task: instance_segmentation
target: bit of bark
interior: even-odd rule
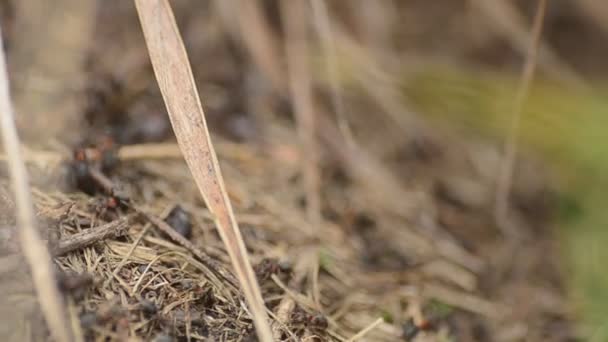
[[[90,246],[100,241],[110,238],[126,235],[129,222],[128,223],[128,218],[122,218],[120,219],[98,227],[85,230],[85,231],[66,237],[58,241],[57,245],[54,250],[54,255],[59,256]]]

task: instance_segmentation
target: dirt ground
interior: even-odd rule
[[[238,21],[250,12],[224,8],[216,2],[172,1],[186,45],[229,194],[276,333],[280,340],[345,341],[363,331],[366,341],[575,341],[581,338],[576,311],[569,301],[554,223],[551,173],[535,155],[523,153],[517,164],[509,209],[510,236],[494,222],[494,183],[500,163],[501,143],[461,134],[447,126],[428,123],[395,93],[394,78],[424,59],[518,72],[522,55],[503,32],[470,28],[488,26],[487,13],[477,14],[463,1],[379,2],[360,12],[357,6],[330,1],[333,19],[343,24],[337,39],[351,40],[369,54],[339,60],[345,80],[339,94],[349,135],[345,133],[325,71],[312,70],[314,94],[319,106],[316,138],[320,204],[318,216],[311,215],[302,163],[311,151],[301,146],[297,121],[287,92],[272,79],[272,66],[282,70],[284,63],[270,60],[270,70],[255,58],[245,40],[261,38],[239,27]],[[125,1],[90,9],[90,30],[82,29],[87,48],[76,47],[84,70],[75,71],[74,82],[40,97],[65,96],[68,103],[25,115],[19,126],[28,149],[26,153],[41,230],[55,254],[56,272],[74,325],[86,341],[127,340],[172,340],[255,341],[252,321],[231,271],[230,261],[210,214],[179,152],[150,64],[134,5]],[[0,267],[3,294],[0,298],[1,333],[15,340],[46,340],[46,331],[18,248],[8,176],[1,167]],[[561,62],[573,65],[573,74],[606,73],[602,49],[584,60],[574,44],[587,45],[585,32],[598,29],[566,1],[555,1],[546,16],[546,38],[563,59],[541,63],[540,73],[566,79],[572,74],[559,66]],[[18,31],[19,5],[3,1],[2,23],[12,70],[23,70],[16,55],[27,31]],[[285,36],[277,3],[263,1],[267,22],[280,47]],[[109,233],[84,246],[70,246],[70,238],[103,229]],[[31,108],[22,78],[15,72],[17,108]],[[171,227],[194,246],[189,248],[162,230]],[[534,14],[534,6],[513,7],[527,20]],[[374,14],[386,19],[387,27],[374,27]],[[365,71],[358,66],[366,57],[376,61]],[[44,128],[26,118],[45,115]],[[102,175],[102,181],[89,174],[92,169]],[[103,187],[103,179],[109,180],[111,189]]]

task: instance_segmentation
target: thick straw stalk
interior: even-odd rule
[[[135,0],[137,8],[152,64],[178,143],[198,187],[209,209],[214,215],[219,232],[226,246],[253,318],[260,341],[271,341],[272,337],[265,306],[236,221],[226,191],[215,152],[211,142],[204,115],[185,48],[178,29],[170,6],[167,0]]]

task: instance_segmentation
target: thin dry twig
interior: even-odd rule
[[[374,329],[379,325],[384,322],[383,318],[378,318],[373,322],[369,325],[347,340],[347,342],[353,342],[359,340]]]
[[[146,144],[140,144],[121,146],[118,151],[118,156],[120,160],[154,159],[179,158],[183,157],[182,153],[179,148],[179,146],[173,143],[148,143]]]
[[[8,156],[9,168],[9,173],[12,180],[13,188],[17,210],[17,221],[19,229],[21,248],[31,269],[33,281],[37,292],[42,312],[46,320],[53,338],[58,341],[73,341],[73,335],[66,314],[66,310],[54,276],[52,259],[36,228],[34,210],[28,183],[27,171],[21,155],[19,139],[16,129],[13,108],[9,93],[9,84],[4,50],[0,48],[0,127],[2,134],[4,148]],[[3,46],[2,35],[0,30],[0,46]]]
[[[483,12],[481,17],[487,19],[489,28],[497,34],[501,35],[522,55],[529,54],[528,32],[525,23],[525,19],[517,9],[512,1],[497,1],[475,0],[470,2]],[[544,71],[569,85],[575,86],[581,89],[588,89],[589,86],[573,68],[568,65],[550,45],[539,41],[537,50],[540,52],[539,67]]]
[[[144,160],[165,159],[181,159],[183,156],[177,144],[173,143],[147,143],[143,144],[137,144],[120,146],[117,152],[118,158],[122,161]],[[69,160],[69,157],[55,151],[47,150],[37,150],[31,149],[25,146],[21,146],[24,162],[27,164],[32,164],[42,168],[49,168],[60,164]],[[8,155],[0,153],[0,162],[8,162]]]
[[[280,2],[285,25],[286,36],[285,43],[288,71],[290,95],[293,102],[300,142],[303,153],[302,166],[303,171],[307,204],[306,202],[307,215],[310,221],[316,226],[320,219],[320,206],[317,140],[315,134],[316,121],[315,116],[312,91],[312,83],[310,75],[306,14],[308,9],[307,4],[304,0],[293,0]]]
[[[433,298],[452,306],[488,317],[495,318],[503,317],[507,311],[505,307],[497,303],[490,302],[474,295],[454,290],[443,286],[432,284],[426,284],[423,289],[423,295],[428,298]]]
[[[216,155],[211,142],[201,104],[186,51],[168,0],[147,1],[143,0],[135,0],[153,68],[176,136],[190,170],[207,205],[214,215],[219,232],[226,246],[249,307],[260,341],[272,341],[272,336],[264,303],[258,284],[248,258],[247,252],[226,191]]]
[[[82,232],[69,236],[58,241],[57,245],[53,251],[55,256],[60,256],[76,250],[81,249],[108,238],[122,236],[127,233],[128,222],[128,218],[121,218],[117,220],[95,228],[88,229]]]
[[[533,79],[536,66],[541,34],[546,8],[547,0],[539,0],[537,9],[531,33],[527,57],[526,58],[520,82],[513,105],[511,115],[511,123],[508,137],[505,143],[505,154],[502,160],[497,185],[495,203],[495,217],[499,227],[506,235],[514,235],[514,228],[508,224],[508,206],[509,194],[512,183],[514,164],[517,151],[517,141],[522,112]]]

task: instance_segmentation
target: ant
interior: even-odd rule
[[[110,173],[115,169],[119,161],[117,154],[117,147],[112,138],[106,134],[98,139],[97,143],[86,146],[81,146],[74,149],[71,163],[69,164],[70,170],[69,176],[73,185],[78,189],[89,195],[94,195],[102,186],[97,179],[91,175],[94,170],[99,170],[103,173]]]
[[[119,196],[115,195],[109,195],[111,196],[101,197],[95,198],[92,203],[92,208],[95,214],[95,217],[107,220],[111,220],[116,219],[121,209],[125,209],[127,207],[127,203],[124,199]]]
[[[417,336],[419,332],[424,331],[431,331],[437,328],[433,321],[424,319],[420,322],[416,323],[411,317],[403,326],[403,337],[405,341],[411,341]]]
[[[291,271],[291,266],[286,262],[281,262],[276,259],[272,258],[264,258],[260,263],[255,266],[254,270],[257,277],[260,281],[264,281],[270,279],[271,276],[275,274],[289,274]]]
[[[323,314],[319,313],[309,313],[305,311],[302,308],[298,307],[293,311],[291,318],[293,323],[298,325],[302,325],[307,327],[312,330],[323,331],[327,329],[329,325],[327,319]]]

